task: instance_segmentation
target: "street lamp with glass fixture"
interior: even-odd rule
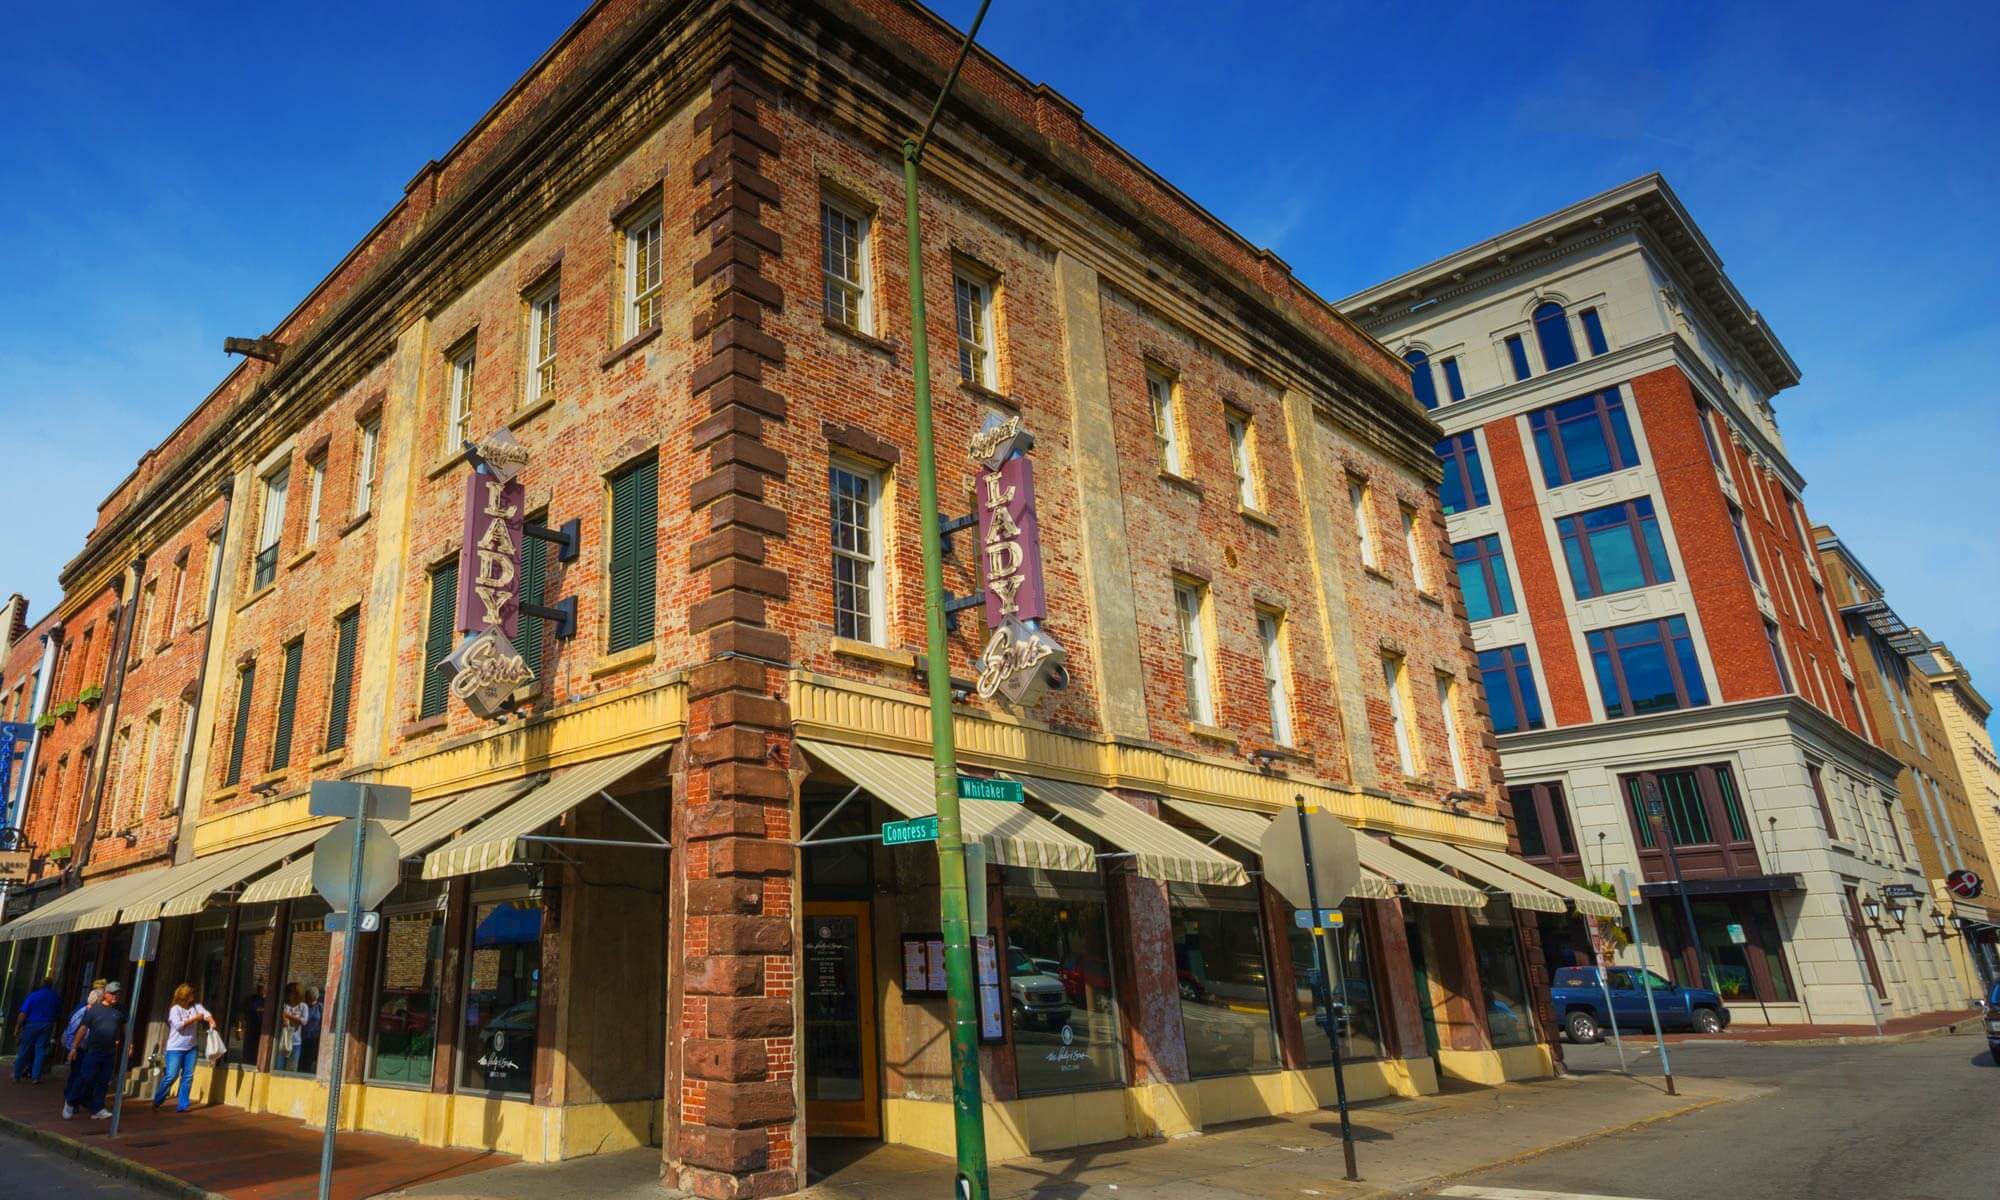
[[[1879,927],[1881,912],[1881,904],[1873,898],[1866,898],[1862,900],[1861,905],[1865,918],[1869,924]]]

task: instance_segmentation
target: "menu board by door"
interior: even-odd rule
[[[926,934],[905,934],[902,940],[902,991],[906,999],[938,999],[948,996],[948,980],[945,962],[945,947],[941,936]],[[996,1043],[1005,1041],[1004,1005],[1005,997],[1000,971],[998,947],[991,935],[972,938],[973,943],[980,1013],[980,1038],[982,1042]]]

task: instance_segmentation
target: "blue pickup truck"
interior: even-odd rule
[[[1551,987],[1552,1003],[1570,1040],[1580,1043],[1599,1041],[1614,1017],[1619,1028],[1650,1027],[1651,1019],[1645,988],[1650,986],[1662,1028],[1692,1030],[1709,1035],[1728,1027],[1731,1015],[1716,992],[1707,989],[1678,987],[1652,971],[1626,967],[1609,967],[1602,982],[1596,967],[1569,967],[1556,970]],[[1611,1011],[1606,1014],[1607,984]]]

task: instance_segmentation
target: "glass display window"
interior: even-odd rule
[[[505,870],[476,878],[467,936],[463,1022],[459,1037],[459,1090],[522,1094],[531,1093],[539,1019],[541,947],[544,913],[541,899],[522,884],[492,877],[518,874]]]
[[[1363,923],[1362,901],[1349,901],[1341,906],[1343,925],[1339,930],[1329,930],[1325,936],[1333,939],[1336,974],[1332,984],[1335,998],[1345,1005],[1346,1023],[1341,1045],[1344,1060],[1381,1057],[1382,1052],[1378,993]],[[1332,1063],[1332,1045],[1319,1020],[1314,991],[1321,968],[1320,950],[1310,931],[1294,925],[1287,930],[1295,981],[1295,1002],[1304,1038],[1306,1065],[1321,1066]]]
[[[1204,889],[1176,886],[1171,890],[1177,985],[1189,1073],[1195,1077],[1278,1069],[1281,1063],[1271,1003],[1270,978],[1261,921],[1252,889]]]
[[[1005,954],[1008,998],[1014,1025],[1013,1042],[1019,1093],[1027,1095],[1118,1085],[1124,1080],[1124,1058],[1116,999],[1105,886],[1101,876],[1006,868],[1007,943]]]
[[[273,993],[280,998],[296,992],[305,1008],[305,1017],[297,1026],[296,1053],[280,1053],[275,1046],[270,1068],[279,1073],[311,1075],[316,1073],[331,1001],[327,994],[331,940],[325,921],[330,907],[316,895],[292,902],[288,921],[285,961]],[[282,1017],[274,1028],[282,1030]]]

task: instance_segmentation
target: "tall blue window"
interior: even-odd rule
[[[1454,356],[1441,359],[1439,365],[1445,380],[1449,400],[1455,402],[1464,400],[1466,395],[1461,375],[1458,358]]]
[[[1608,353],[1608,344],[1605,336],[1599,309],[1589,308],[1579,312],[1579,319],[1584,331],[1587,348],[1592,356],[1599,356]]]
[[[1543,360],[1544,370],[1551,371],[1574,364],[1578,359],[1566,312],[1560,304],[1546,301],[1535,309],[1532,317]]]
[[[1441,441],[1435,449],[1444,466],[1444,477],[1441,484],[1441,500],[1443,512],[1447,515],[1484,507],[1490,502],[1475,434],[1467,431]]]
[[[1510,335],[1504,340],[1515,380],[1527,380],[1532,373],[1522,336]]]
[[[1685,617],[1673,617],[1589,632],[1587,640],[1608,718],[1619,718],[1707,705],[1708,699]]]
[[[1470,620],[1479,621],[1516,612],[1517,607],[1503,550],[1498,535],[1488,535],[1453,544],[1453,556]]]
[[[1428,410],[1438,407],[1438,401],[1433,374],[1426,354],[1418,350],[1411,350],[1404,355],[1404,361],[1411,367],[1413,392],[1422,405]]]
[[[1581,599],[1672,581],[1673,577],[1650,497],[1642,498],[1560,518],[1556,522],[1576,595]]]
[[[1517,644],[1479,652],[1478,665],[1482,675],[1493,727],[1497,734],[1544,727],[1544,719],[1526,646]]]
[[[1530,425],[1546,486],[1552,487],[1595,477],[1638,465],[1639,460],[1622,400],[1616,388],[1554,405],[1530,413]]]

